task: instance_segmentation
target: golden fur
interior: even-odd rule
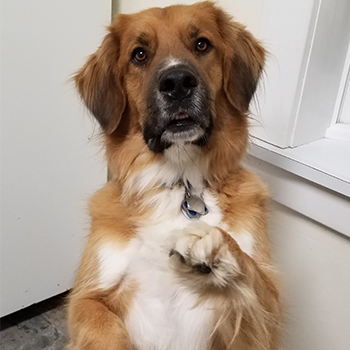
[[[208,343],[208,350],[278,349],[279,299],[270,262],[270,251],[267,232],[266,203],[268,196],[266,189],[257,178],[239,165],[246,150],[248,137],[247,120],[248,107],[264,65],[265,51],[244,27],[230,18],[227,14],[210,2],[203,2],[190,6],[173,6],[163,9],[151,9],[132,15],[119,15],[109,28],[109,32],[98,50],[88,60],[75,77],[77,88],[83,100],[100,124],[104,133],[106,152],[112,178],[90,201],[90,212],[92,220],[91,231],[69,301],[69,329],[71,337],[71,348],[75,350],[135,350],[124,322],[132,305],[135,292],[139,287],[137,279],[126,285],[121,281],[107,290],[101,289],[98,283],[99,265],[97,251],[104,244],[124,246],[136,235],[138,223],[150,217],[155,209],[147,204],[151,198],[163,190],[161,184],[152,181],[141,190],[136,191],[127,181],[146,167],[162,159],[163,153],[154,153],[146,146],[142,133],[147,108],[146,99],[148,86],[159,64],[168,56],[189,59],[208,83],[214,118],[214,126],[208,144],[201,148],[195,161],[204,178],[205,187],[215,194],[228,232],[248,231],[254,239],[254,251],[251,257],[243,251],[227,231],[219,228],[224,243],[211,253],[213,264],[217,254],[224,254],[227,250],[237,261],[238,267],[223,289],[206,282],[207,276],[199,275],[194,279],[188,266],[181,266],[183,261],[175,254],[169,258],[177,274],[183,278],[183,283],[197,292],[199,304],[203,299],[212,298],[215,306],[215,322]],[[130,63],[130,52],[146,32],[148,41],[153,45],[152,58],[143,70]],[[199,58],[193,54],[186,43],[191,38],[191,28],[200,28],[200,36],[208,37],[216,48],[209,54]]]

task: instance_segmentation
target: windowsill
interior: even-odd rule
[[[249,155],[247,159],[247,165],[254,171],[268,184],[274,200],[291,208],[325,225],[350,237],[350,142],[331,139],[323,139],[295,148],[281,149],[253,137],[249,150]]]
[[[250,147],[249,153],[254,156],[294,174],[300,176],[321,186],[346,196],[350,198],[350,142],[331,139],[323,139],[301,146],[294,148],[282,149],[255,138]]]

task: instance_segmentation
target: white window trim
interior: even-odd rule
[[[266,75],[257,94],[259,105],[255,113],[256,122],[251,130],[252,135],[282,148],[297,147],[324,138],[328,129],[331,125],[335,103],[339,93],[339,85],[342,79],[350,40],[350,2],[346,0],[316,0],[279,2],[278,7],[275,1],[270,0],[265,2],[260,31],[258,36],[266,45],[273,56],[268,56]],[[288,20],[294,18],[295,28]],[[287,14],[285,9],[294,10]]]
[[[336,123],[332,125],[331,126],[327,131],[326,134],[326,138],[347,141],[349,142],[350,140],[350,125],[342,123]],[[350,154],[349,152],[349,156],[350,158]]]
[[[268,186],[271,192],[272,199],[304,215],[345,235],[350,237],[350,164],[348,155],[350,154],[350,144],[337,140],[324,139],[293,149],[281,149],[260,140],[253,138],[246,161],[246,165],[259,175]],[[326,149],[331,149],[335,153],[339,152],[335,163],[339,165],[337,169],[337,175],[329,171],[329,161],[324,158],[322,163],[322,152]]]
[[[344,91],[344,96],[340,112],[339,123],[350,125],[350,69],[349,69],[347,82]]]
[[[339,36],[340,31],[348,33],[349,22],[344,21],[345,9],[349,9],[349,3],[343,0],[314,1],[314,10],[311,20],[310,28],[313,29],[307,54],[307,64],[299,79],[302,83],[292,137],[289,145],[273,145],[274,138],[268,138],[268,128],[263,119],[259,128],[266,131],[259,134],[252,129],[253,136],[246,163],[268,184],[274,200],[329,227],[350,237],[350,124],[342,122],[341,114],[346,96],[346,88],[350,73],[350,35]],[[334,14],[333,18],[340,13],[343,20],[333,24],[329,22],[329,14]],[[278,130],[273,123],[272,128],[278,135]]]
[[[342,113],[348,113],[348,111],[344,111],[344,107],[346,99],[350,99],[349,85],[350,77],[350,42],[349,44],[347,56],[345,63],[337,97],[331,124],[327,130],[325,135],[327,138],[336,139],[342,140],[350,142],[350,125],[342,122]],[[349,101],[346,102],[349,104]]]

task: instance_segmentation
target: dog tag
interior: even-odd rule
[[[195,195],[188,194],[185,198],[182,203],[182,212],[185,217],[190,220],[197,220],[202,216],[207,214],[208,210],[205,204],[201,198]]]

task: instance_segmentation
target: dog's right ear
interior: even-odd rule
[[[101,45],[95,53],[90,56],[85,64],[77,73],[74,78],[77,89],[82,99],[89,110],[97,120],[105,133],[110,134],[114,132],[120,122],[126,106],[126,98],[122,83],[122,79],[121,74],[118,69],[119,47],[119,39],[117,34],[111,30],[105,37]]]

